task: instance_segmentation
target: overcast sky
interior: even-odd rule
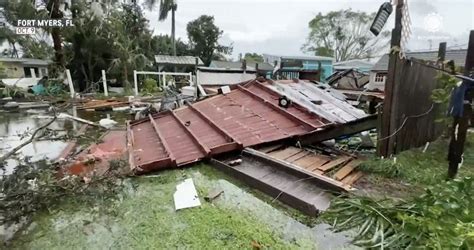
[[[252,52],[285,55],[303,55],[301,48],[309,32],[308,23],[318,12],[326,13],[332,11],[349,8],[367,12],[376,12],[384,0],[288,0],[284,1],[278,0],[178,0],[178,10],[176,14],[176,28],[177,36],[187,41],[186,24],[204,14],[214,16],[216,25],[225,32],[220,43],[227,44],[233,43],[234,50],[232,55],[235,59],[239,53]],[[408,46],[409,50],[420,50],[429,49],[431,44],[432,49],[436,49],[440,41],[448,41],[448,47],[456,46],[466,48],[469,30],[474,29],[474,0],[407,0],[412,23],[412,34]],[[155,34],[170,34],[171,27],[170,20],[158,22],[157,8],[152,11],[146,11],[146,15]],[[387,26],[391,28],[394,22],[394,14],[393,12]]]

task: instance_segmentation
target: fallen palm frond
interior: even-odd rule
[[[341,197],[334,201],[329,210],[322,217],[333,222],[333,227],[338,231],[354,230],[356,234],[353,243],[359,246],[370,248],[411,248],[424,247],[438,249],[468,249],[474,247],[474,203],[473,199],[474,191],[473,178],[465,178],[437,185],[426,189],[425,194],[410,201],[377,200],[367,197]]]

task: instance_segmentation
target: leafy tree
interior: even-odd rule
[[[118,78],[128,87],[128,79],[130,78],[132,69],[142,70],[153,57],[153,52],[151,52],[152,37],[151,32],[148,28],[148,22],[144,17],[142,11],[139,6],[135,4],[118,6],[105,14],[99,18],[89,11],[84,1],[78,1],[72,6],[72,10],[74,17],[74,28],[65,31],[66,57],[75,79],[78,81],[81,90],[87,89],[91,83],[99,81],[101,77],[101,70],[108,70],[108,74],[113,78]]]
[[[264,61],[263,56],[259,54],[255,53],[246,53],[244,57],[244,59],[248,62],[255,62],[260,63]]]
[[[46,60],[50,59],[50,54],[51,56],[54,52],[53,48],[48,42],[44,40],[40,40],[33,38],[29,36],[25,36],[19,42],[22,47],[23,57],[28,58],[33,58]]]
[[[170,55],[173,53],[173,42],[171,37],[167,35],[159,35],[157,36],[153,36],[151,40],[151,48],[150,52],[152,53],[152,57],[157,54]],[[191,53],[188,44],[177,38],[176,43],[176,55],[181,56],[185,55],[189,55]]]
[[[388,44],[389,31],[382,32],[377,38],[370,33],[369,28],[376,13],[369,14],[362,12],[348,10],[332,11],[324,15],[320,13],[309,22],[310,33],[305,44],[303,45],[302,50],[313,53],[317,55],[334,57],[338,61],[361,58],[369,58],[375,56],[375,54]]]
[[[187,24],[187,32],[190,46],[194,55],[200,57],[207,66],[214,59],[222,58],[222,54],[229,54],[233,51],[231,46],[224,46],[219,44],[218,39],[223,35],[223,31],[218,28],[214,23],[214,17],[212,16],[203,15],[196,19],[192,21]]]
[[[4,1],[1,12],[5,20],[9,25],[9,27],[16,26],[17,20],[20,19],[45,19],[47,18],[60,19],[65,17],[63,11],[60,7],[61,5],[66,6],[64,0],[43,0],[39,1],[23,0],[14,0],[10,1]],[[11,29],[5,26],[0,33],[0,41],[3,37],[9,43],[12,48],[12,54],[18,57],[18,53],[15,45],[18,44],[24,48],[35,50],[41,47],[45,47],[46,41],[42,42],[38,40],[24,39],[23,37],[15,35]],[[62,67],[65,65],[62,41],[61,29],[57,27],[52,28],[46,28],[39,30],[40,33],[45,32],[52,35],[51,36],[55,53],[55,61],[58,66]],[[38,51],[27,51],[26,55],[33,54],[37,54]],[[37,8],[36,3],[42,4],[44,8]]]
[[[169,12],[171,12],[172,19],[171,20],[171,26],[172,55],[176,56],[177,54],[177,44],[175,34],[175,13],[177,10],[177,0],[160,0],[159,9],[159,21],[163,21],[167,19]],[[146,4],[151,10],[155,4],[156,6],[157,0],[146,0],[145,4]]]

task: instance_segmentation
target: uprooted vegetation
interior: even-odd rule
[[[414,185],[422,187],[428,185],[435,185],[447,179],[447,171],[448,165],[447,156],[449,140],[442,137],[430,144],[425,151],[424,148],[416,148],[402,152],[392,159],[382,159],[374,157],[363,163],[361,167],[364,172],[369,174],[369,178],[387,178],[396,179]],[[465,150],[463,157],[463,165],[459,171],[459,176],[469,176],[474,177],[474,133],[468,133],[466,141]]]
[[[426,189],[424,194],[420,196],[407,201],[395,201],[390,199],[376,200],[365,197],[344,197],[334,201],[330,210],[323,215],[328,220],[333,222],[334,227],[338,230],[357,230],[357,235],[354,240],[354,244],[368,248],[380,248],[403,249],[409,248],[448,249],[472,249],[474,245],[474,187],[473,178],[467,177],[432,186]]]
[[[336,231],[347,230],[353,230],[357,232],[353,243],[359,246],[367,248],[384,248],[397,249],[416,248],[443,249],[469,249],[474,247],[474,199],[474,150],[472,146],[474,135],[470,132],[466,143],[463,166],[460,170],[458,179],[447,181],[447,153],[448,143],[447,138],[440,138],[426,148],[418,148],[402,152],[393,159],[371,158],[362,165],[362,169],[366,174],[365,183],[358,185],[362,190],[362,195],[341,196],[333,202],[329,210],[323,214],[323,219],[332,224]]]
[[[12,225],[28,225],[36,213],[45,210],[53,209],[64,201],[70,199],[79,203],[88,204],[95,202],[114,198],[121,183],[120,170],[126,164],[122,161],[111,161],[109,170],[104,175],[98,176],[83,177],[68,175],[62,176],[58,170],[57,166],[46,161],[32,163],[28,159],[24,159],[22,163],[17,166],[12,174],[0,177],[0,208],[2,216],[0,218],[0,224],[8,227]]]

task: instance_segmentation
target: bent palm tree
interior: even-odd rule
[[[159,21],[163,21],[167,19],[169,12],[171,11],[171,22],[172,28],[171,26],[172,47],[173,55],[176,56],[176,49],[175,28],[175,13],[177,9],[177,0],[160,0],[159,13]],[[157,0],[147,0],[146,3],[150,9],[156,4]]]

